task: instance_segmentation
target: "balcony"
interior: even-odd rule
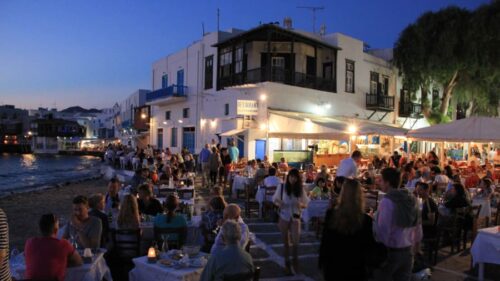
[[[399,116],[402,117],[418,118],[422,117],[422,108],[421,104],[410,102],[400,102],[399,112]]]
[[[146,102],[151,104],[158,105],[162,105],[182,101],[186,99],[187,90],[187,86],[179,85],[172,85],[165,88],[160,89],[146,94]]]
[[[380,94],[373,94],[367,93],[366,96],[366,108],[369,110],[380,111],[389,112],[393,112],[394,110],[394,97],[392,96],[388,96]]]
[[[319,90],[323,91],[336,92],[336,81],[333,79],[329,79],[298,72],[294,72],[288,69],[272,67],[269,72],[267,68],[257,68],[219,78],[218,82],[220,87],[223,88],[248,84],[253,84],[263,82],[275,82],[295,86]]]

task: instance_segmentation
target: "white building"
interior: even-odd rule
[[[152,92],[147,95],[147,104],[151,106],[150,144],[160,148],[170,147],[175,153],[185,146],[198,154],[204,144],[214,139],[225,145],[228,138],[236,139],[242,156],[249,158],[260,158],[267,153],[272,159],[276,151],[306,151],[309,145],[317,144],[324,154],[346,153],[345,140],[349,141],[346,126],[363,129],[369,134],[368,127],[381,131],[389,129],[397,132],[399,91],[397,72],[379,53],[375,55],[365,51],[363,41],[338,33],[329,34],[321,36],[271,24],[266,24],[247,31],[233,29],[228,32],[210,32],[186,48],[154,62],[153,71]],[[373,139],[375,143],[382,144],[381,139]],[[371,139],[365,141],[367,150]],[[414,116],[409,112],[408,117]]]
[[[127,98],[120,102],[118,106],[119,108],[115,113],[114,119],[115,125],[115,137],[119,138],[123,143],[128,143],[130,140],[130,145],[136,145],[136,140],[138,136],[137,128],[134,128],[134,124],[136,120],[136,110],[145,107],[146,100],[146,96],[151,90],[138,89],[127,97]],[[144,140],[145,143],[148,140]]]

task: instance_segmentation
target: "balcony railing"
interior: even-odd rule
[[[380,94],[373,94],[367,93],[366,96],[366,108],[370,110],[390,111],[394,111],[394,97],[392,96],[388,96]]]
[[[146,101],[149,102],[160,99],[163,99],[171,97],[185,97],[187,93],[187,86],[181,85],[172,85],[165,88],[160,89],[146,94]]]
[[[422,114],[422,108],[421,104],[410,102],[400,102],[399,112],[399,116],[402,117],[412,117],[417,118],[421,116]]]
[[[271,68],[269,73],[268,69],[264,67],[265,68],[257,68],[249,70],[223,77],[220,77],[218,81],[220,88],[248,84],[252,84],[269,81],[270,82],[275,82],[302,87],[325,91],[336,92],[336,84],[334,79],[328,79],[299,72],[292,72],[291,70],[282,68],[274,67]]]

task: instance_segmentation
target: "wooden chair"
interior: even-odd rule
[[[459,252],[461,244],[461,239],[460,235],[466,218],[467,208],[463,208],[461,209],[457,209],[451,217],[449,222],[445,225],[439,225],[438,228],[437,242],[437,247],[439,247],[441,240],[445,237],[449,237],[450,243],[451,253],[455,253],[455,249]]]
[[[493,217],[494,220],[492,224],[495,225],[500,225],[500,200],[498,200],[496,208],[496,215],[494,216]]]
[[[471,240],[472,242],[477,234],[478,224],[479,215],[481,210],[482,205],[478,205],[476,206],[471,206],[468,211],[469,214],[472,214],[472,221],[467,221],[467,217],[462,226],[462,229],[463,239],[462,239],[464,251],[467,247],[467,240],[468,232],[471,231]]]
[[[246,194],[245,203],[245,216],[250,219],[252,211],[256,212],[258,217],[258,215],[260,206],[258,202],[255,199],[255,193],[252,187],[246,184],[245,185],[245,196]]]
[[[168,239],[168,242],[169,248],[180,249],[181,249],[185,242],[187,237],[187,229],[186,227],[174,228],[161,228],[155,227],[154,230],[155,239],[160,243],[163,243],[163,240],[162,235],[168,235],[175,234],[177,235],[177,239]]]
[[[434,234],[423,238],[422,241],[425,247],[425,249],[428,253],[428,259],[431,264],[434,265],[437,263],[437,256],[439,251],[439,247],[438,238],[439,232],[437,223],[439,219],[439,212],[435,212],[435,218],[434,225],[430,226],[430,230],[433,230]]]
[[[267,212],[270,210],[275,210],[277,209],[273,202],[266,199],[269,197],[272,197],[275,193],[277,189],[277,186],[271,186],[267,187],[263,186],[264,187],[260,187],[265,189],[265,195],[262,207],[262,216],[265,217],[266,217]]]
[[[179,198],[182,199],[186,200],[193,199],[194,197],[194,189],[178,189],[177,192]]]
[[[255,267],[255,268],[254,272],[241,273],[229,275],[224,275],[223,277],[223,281],[258,281],[260,278],[260,267]]]
[[[113,252],[119,260],[130,260],[133,258],[140,256],[140,246],[141,236],[140,229],[112,229]]]

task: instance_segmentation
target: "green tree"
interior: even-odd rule
[[[480,114],[495,115],[498,107],[500,73],[499,75],[500,51],[500,1],[494,1],[471,12],[457,7],[449,7],[436,12],[428,12],[421,15],[415,23],[411,24],[403,30],[395,45],[394,52],[394,61],[402,76],[405,87],[412,91],[421,90],[424,116],[434,122],[446,122],[451,98],[459,102],[468,101],[473,114]],[[433,110],[430,106],[428,95],[429,89],[434,82],[443,86],[443,92],[439,107]]]

